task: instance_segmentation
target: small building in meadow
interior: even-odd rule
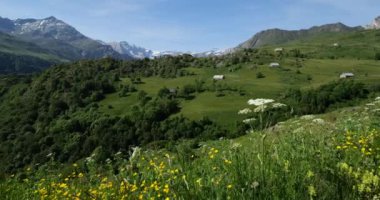
[[[352,78],[354,77],[354,74],[350,72],[345,72],[341,74],[340,77],[341,79]]]
[[[268,65],[271,67],[280,67],[280,64],[275,62],[271,63]]]
[[[214,75],[213,78],[213,80],[224,80],[225,78],[225,76],[223,75]]]

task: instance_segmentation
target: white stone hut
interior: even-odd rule
[[[224,80],[225,78],[225,76],[223,75],[214,75],[213,78],[213,80]]]
[[[280,64],[275,62],[271,63],[268,65],[271,67],[280,67]]]

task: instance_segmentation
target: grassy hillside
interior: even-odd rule
[[[337,58],[345,58],[368,59],[376,59],[376,53],[380,52],[380,30],[360,30],[362,31],[357,31],[345,33],[340,33],[320,34],[315,36],[276,45],[267,45],[267,49],[271,51],[276,47],[283,46],[287,48],[288,50],[293,49],[299,49],[310,57],[317,58],[328,58],[332,59]],[[334,46],[335,43],[339,46]]]
[[[137,89],[146,91],[149,95],[153,96],[157,94],[160,89],[164,87],[171,88],[181,88],[186,85],[191,84],[195,84],[195,80],[204,81],[204,87],[211,89],[208,91],[194,94],[193,98],[189,100],[182,100],[180,105],[182,109],[180,114],[193,119],[200,119],[206,116],[228,126],[233,126],[236,120],[240,119],[236,111],[244,107],[245,103],[252,98],[277,98],[286,90],[290,88],[298,88],[307,89],[317,87],[335,80],[339,80],[339,75],[344,72],[353,72],[356,80],[363,82],[375,82],[380,80],[380,62],[372,60],[361,60],[346,58],[332,60],[328,59],[303,59],[302,63],[302,67],[296,66],[297,58],[274,58],[273,61],[277,61],[283,66],[280,68],[270,68],[268,62],[259,65],[255,64],[256,61],[219,68],[185,68],[185,70],[196,73],[195,75],[168,79],[156,77],[142,78],[143,83],[135,85]],[[130,112],[130,108],[137,103],[137,95],[136,93],[126,97],[119,97],[118,94],[110,94],[105,99],[100,102],[101,110],[108,114],[122,115]],[[217,74],[224,74],[227,79],[214,82],[211,77]],[[222,92],[218,92],[214,85],[220,85],[220,88],[229,88]],[[258,72],[264,73],[265,78],[255,78]],[[126,84],[131,84],[130,80],[127,78],[122,80]]]
[[[1,58],[0,73],[28,73],[33,72],[40,71],[47,68],[56,63],[66,61],[56,56],[52,55],[52,53],[44,49],[33,43],[27,42],[24,41],[3,33],[0,33],[0,54]]]
[[[209,199],[348,199],[372,199],[380,194],[380,172],[378,167],[379,155],[380,127],[377,123],[380,119],[380,102],[378,97],[376,101],[372,101],[367,104],[316,116],[311,115],[299,117],[283,122],[268,130],[250,133],[237,139],[204,142],[195,150],[190,142],[184,142],[170,150],[142,150],[137,148],[128,155],[116,152],[105,165],[97,165],[91,157],[63,168],[52,159],[50,163],[37,171],[27,167],[21,175],[9,175],[6,181],[0,182],[0,191],[6,199],[70,198],[87,199]]]
[[[156,95],[159,90],[164,87],[171,88],[180,88],[186,85],[195,84],[196,80],[205,82],[203,86],[210,89],[205,92],[195,94],[191,100],[181,101],[181,114],[192,119],[201,119],[204,115],[230,127],[239,119],[235,111],[242,107],[250,98],[278,98],[282,92],[290,88],[311,89],[338,79],[342,72],[351,72],[355,74],[355,80],[366,83],[376,83],[380,78],[380,63],[376,56],[380,51],[380,32],[376,30],[359,30],[340,33],[322,33],[301,39],[273,46],[265,46],[257,50],[244,50],[215,61],[215,65],[211,67],[205,67],[201,64],[188,66],[184,69],[194,75],[169,79],[156,77],[143,78],[143,83],[136,85],[136,89],[145,91],[150,95]],[[117,94],[111,94],[99,103],[103,113],[121,115],[129,112],[131,107],[137,103],[137,93],[126,97],[119,98]],[[218,74],[224,74],[226,79],[221,81],[213,82],[212,77]],[[280,62],[281,68],[272,68],[268,66],[272,62]],[[283,52],[277,53],[273,50],[279,47],[285,48]],[[256,78],[257,73],[263,73],[265,78]],[[131,84],[130,80],[127,78],[122,80],[126,84]],[[223,88],[230,88],[222,92]],[[339,46],[334,46],[335,42]]]

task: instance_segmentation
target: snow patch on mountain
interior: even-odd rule
[[[112,42],[108,43],[115,51],[123,55],[128,55],[136,59],[153,58],[154,56],[154,52],[151,50],[146,49],[142,47],[137,46],[124,41],[120,42]]]
[[[378,16],[378,17],[374,19],[374,21],[370,24],[366,26],[365,27],[365,28],[370,29],[380,29],[380,16]]]

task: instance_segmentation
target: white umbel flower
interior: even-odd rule
[[[243,115],[248,114],[252,112],[252,110],[248,108],[246,108],[244,109],[239,111],[238,113],[239,115]]]
[[[288,105],[281,103],[273,103],[272,107],[275,108],[280,108],[285,107]]]
[[[267,108],[268,107],[264,104],[263,104],[259,106],[254,109],[254,112],[259,113],[260,112],[264,112]]]
[[[249,104],[247,105],[252,105],[259,106],[274,102],[274,100],[272,99],[250,99],[247,103]]]
[[[242,122],[247,124],[252,122],[256,120],[255,118],[251,118],[243,120],[244,121]]]

